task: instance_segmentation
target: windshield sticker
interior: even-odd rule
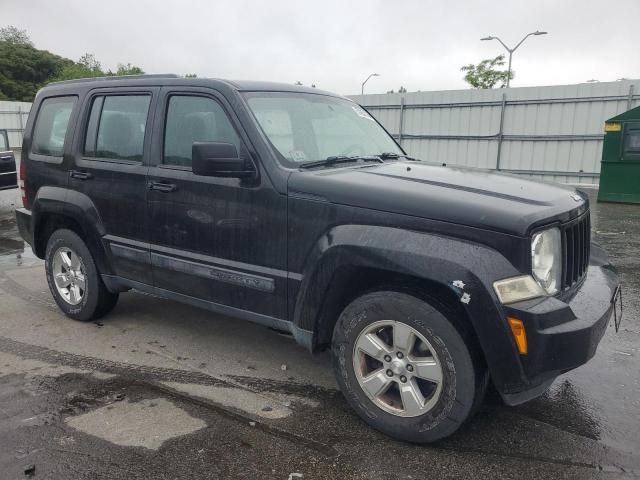
[[[373,121],[373,119],[366,111],[361,108],[357,106],[352,106],[353,111],[359,116],[366,119]]]
[[[298,150],[297,150],[289,152],[293,161],[299,162],[306,161],[307,157],[304,151]]]

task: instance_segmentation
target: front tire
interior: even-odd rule
[[[112,310],[118,301],[118,294],[109,292],[103,283],[89,249],[81,238],[73,231],[66,229],[60,229],[53,232],[47,243],[45,258],[45,268],[47,281],[51,292],[58,306],[68,317],[81,321],[87,321],[99,318]]]
[[[410,295],[392,291],[381,291],[364,295],[348,305],[342,313],[334,329],[332,348],[333,366],[339,386],[350,405],[371,426],[396,439],[418,443],[432,442],[451,435],[471,416],[483,397],[486,384],[486,369],[474,358],[469,347],[459,332],[443,313],[429,304]]]

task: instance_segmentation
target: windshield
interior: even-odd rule
[[[363,157],[388,153],[404,155],[392,138],[365,110],[349,100],[322,95],[290,92],[251,92],[245,94],[250,108],[265,134],[280,155],[280,160],[287,166],[298,166],[306,162],[322,160],[335,156]]]

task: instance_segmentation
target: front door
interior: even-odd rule
[[[287,282],[286,277],[286,198],[275,191],[261,166],[252,156],[249,142],[224,98],[210,89],[194,88],[175,89],[163,87],[155,124],[148,196],[150,247],[155,287],[185,296],[275,318],[286,319]],[[223,142],[235,144],[239,153],[253,162],[259,173],[257,179],[221,178],[194,175],[191,167],[193,142]]]
[[[97,210],[97,220],[103,227],[102,238],[111,253],[112,266],[116,275],[147,284],[152,284],[147,232],[146,175],[148,167],[147,162],[149,147],[151,141],[149,125],[155,97],[159,92],[159,88],[99,89],[88,94],[83,106],[81,127],[74,143],[74,164],[70,172],[70,189],[88,197]],[[87,205],[83,199],[77,199],[76,204]]]

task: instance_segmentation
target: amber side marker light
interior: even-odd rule
[[[524,325],[522,320],[512,317],[507,317],[508,322],[517,347],[520,354],[526,355],[528,352],[528,347],[526,333]]]

